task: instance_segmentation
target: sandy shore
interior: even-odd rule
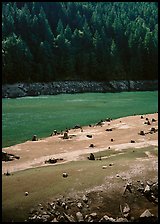
[[[110,148],[111,149],[122,151],[124,149],[132,147],[132,148],[137,147],[146,147],[151,145],[158,146],[158,131],[154,133],[150,133],[151,128],[158,129],[158,113],[153,114],[149,114],[143,115],[143,119],[140,115],[125,117],[113,120],[109,122],[106,121],[102,123],[102,126],[98,125],[95,125],[91,127],[86,126],[81,129],[72,129],[68,131],[69,139],[63,139],[63,135],[57,135],[35,141],[29,141],[9,147],[3,148],[2,150],[12,154],[20,156],[19,160],[16,159],[12,161],[6,162],[2,162],[2,173],[8,172],[13,172],[30,168],[35,167],[44,166],[49,165],[44,163],[46,159],[53,158],[63,158],[63,161],[60,163],[81,159],[83,159],[82,154],[88,154],[88,155],[92,152],[100,152]],[[142,130],[147,134],[144,135],[138,135]],[[147,117],[151,124],[145,124]],[[96,147],[88,147],[93,143]],[[92,135],[92,138],[88,138],[87,135]],[[112,131],[106,131],[106,129],[112,129]],[[131,140],[134,140],[135,142],[131,144]],[[152,122],[153,117],[156,121]],[[59,163],[53,164],[55,165]]]

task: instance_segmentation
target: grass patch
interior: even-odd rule
[[[76,162],[69,162],[71,163],[55,166],[51,166],[40,168],[31,169],[14,173],[13,176],[2,176],[2,203],[3,219],[11,222],[13,218],[14,221],[23,221],[27,215],[30,208],[36,205],[41,202],[48,200],[56,196],[61,195],[65,196],[69,193],[73,191],[80,191],[95,185],[98,185],[102,183],[105,175],[97,175],[99,163],[99,161],[80,161]],[[70,175],[66,178],[62,177],[63,172],[66,172]],[[24,194],[25,190],[29,192],[27,198]],[[21,212],[16,213],[17,210],[21,210]]]
[[[153,153],[151,154],[158,157],[158,147],[154,147],[154,148],[151,153]]]
[[[151,152],[151,154],[159,156],[158,155],[158,149],[157,147],[149,146],[150,147],[136,148],[132,148],[124,149],[120,151],[116,151],[113,149],[109,149],[99,152],[95,152],[94,154],[96,159],[99,159],[101,156],[101,159],[108,159],[110,157],[114,156],[115,160],[117,156],[118,160],[120,157],[124,157],[124,156],[128,159],[139,158],[143,157],[147,157],[148,156],[144,153],[147,151]],[[102,158],[104,157],[109,157],[107,158]],[[85,156],[86,158],[86,155],[82,155]]]

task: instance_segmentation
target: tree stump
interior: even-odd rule
[[[90,144],[89,148],[90,147],[92,147],[92,148],[96,146],[94,144]]]
[[[142,129],[140,132],[140,135],[145,135],[145,133]]]
[[[90,153],[90,157],[87,158],[90,160],[95,160],[95,157],[93,153]]]
[[[57,134],[57,130],[54,130],[54,134],[56,135]]]
[[[32,137],[32,141],[38,141],[37,135],[35,135]]]
[[[63,138],[64,139],[68,139],[69,138],[68,133],[69,132],[65,132]]]

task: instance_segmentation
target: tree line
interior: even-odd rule
[[[144,80],[157,79],[158,75],[158,4],[155,2],[2,2],[2,83],[31,82],[49,82],[63,80],[93,80],[97,81],[120,80]]]

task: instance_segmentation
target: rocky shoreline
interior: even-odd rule
[[[130,80],[130,81],[123,80],[121,81],[110,81],[106,82],[84,81],[61,81],[46,83],[26,83],[8,84],[2,85],[2,98],[13,98],[29,96],[50,95],[64,94],[69,93],[71,94],[76,93],[95,92],[99,92],[103,93],[108,92],[112,92],[133,91],[154,91],[158,90],[158,80],[150,80],[134,81]]]
[[[44,222],[139,222],[150,223],[158,221],[158,217],[152,214],[149,210],[144,207],[142,215],[140,211],[139,217],[134,217],[134,209],[132,204],[127,201],[128,197],[131,193],[133,198],[138,198],[139,202],[144,196],[150,203],[158,204],[158,181],[154,182],[150,181],[143,182],[137,179],[137,183],[131,184],[133,183],[127,183],[124,193],[121,197],[125,197],[124,201],[120,207],[120,211],[114,218],[107,212],[102,200],[100,204],[95,208],[94,203],[95,205],[95,198],[98,202],[102,197],[102,191],[96,192],[89,192],[81,196],[76,196],[73,198],[69,197],[65,198],[64,197],[58,198],[51,202],[49,202],[43,205],[41,204],[30,210],[30,214],[26,222],[39,222],[37,221]],[[107,192],[103,192],[103,194],[107,195]],[[128,192],[125,191],[128,190]]]

